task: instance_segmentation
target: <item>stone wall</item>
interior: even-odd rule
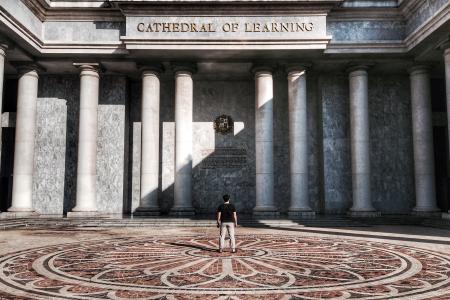
[[[241,213],[251,213],[255,203],[254,108],[254,80],[250,76],[243,80],[230,80],[194,79],[194,92],[193,203],[198,213],[211,213],[220,202],[222,193],[230,193]],[[352,199],[348,79],[345,73],[319,74],[310,73],[307,79],[308,102],[309,192],[311,206],[316,212],[335,213],[346,213],[352,203]],[[414,192],[409,82],[407,75],[369,74],[370,133],[371,137],[372,195],[374,206],[384,213],[408,213],[414,204]],[[139,204],[140,148],[140,110],[141,84],[137,81],[130,84],[124,76],[102,76],[100,90],[97,165],[98,210],[110,213],[132,212]],[[36,206],[43,214],[58,214],[69,211],[75,205],[79,88],[79,76],[41,76],[39,83],[38,118],[38,132],[36,142],[36,178],[34,192]],[[274,78],[274,159],[275,201],[281,212],[286,212],[290,203],[288,117],[287,80],[285,74],[275,73]],[[173,204],[174,158],[174,79],[169,76],[161,78],[160,176],[159,202],[163,212],[168,212]],[[231,115],[235,122],[234,134],[220,135],[214,131],[213,120],[221,114]],[[218,160],[238,154],[245,159],[236,166],[226,166]],[[128,101],[128,89],[132,95]]]
[[[66,100],[55,98],[39,98],[37,105],[37,118],[35,144],[34,176],[33,187],[33,205],[36,210],[42,214],[51,215],[62,215],[64,208],[64,204],[62,200],[64,199],[64,187],[66,150],[67,120],[67,109]]]
[[[410,101],[408,76],[402,75],[385,75],[369,73],[369,106],[371,149],[371,180],[372,200],[375,208],[385,214],[408,214],[414,204],[414,176]],[[352,206],[352,190],[350,136],[348,79],[346,74],[321,75],[320,82],[322,107],[324,190],[325,212],[332,213],[344,213]]]
[[[193,204],[198,213],[212,213],[221,201],[221,196],[228,192],[233,198],[238,210],[242,213],[251,213],[255,203],[255,167],[254,120],[255,116],[254,79],[250,76],[243,80],[222,80],[194,79],[194,90],[193,135],[194,139],[193,152]],[[287,80],[285,73],[275,73],[274,78],[274,168],[275,202],[281,212],[287,212],[290,202],[288,115]],[[174,125],[174,81],[169,77],[161,79],[161,103],[160,156],[161,165],[160,176],[159,204],[163,212],[168,213],[173,203],[175,123]],[[319,133],[317,115],[316,79],[313,75],[308,82],[309,135],[309,165],[310,177],[309,186],[311,206],[317,210],[321,206]],[[135,81],[131,86],[132,101],[130,119],[133,130],[130,153],[133,160],[129,170],[132,174],[130,182],[132,198],[131,212],[139,205],[140,133],[140,102],[141,84]],[[234,133],[227,135],[216,134],[213,127],[213,120],[223,114],[231,116],[235,123]],[[218,160],[228,157],[236,158],[245,156],[245,163],[232,166],[226,166]]]
[[[75,206],[76,192],[76,186],[79,98],[79,76],[75,75],[47,75],[39,77],[38,108],[38,122],[37,146],[35,155],[36,167],[40,167],[36,172],[34,196],[36,207],[44,214],[60,214],[68,212]],[[98,210],[103,212],[121,214],[123,210],[123,205],[127,200],[127,183],[124,179],[127,166],[127,154],[125,140],[128,140],[126,111],[127,95],[127,79],[123,76],[101,76],[98,115],[97,175],[97,204]],[[67,117],[62,112],[61,103],[65,102],[67,107]],[[63,196],[57,197],[51,195],[63,191]],[[54,198],[50,201],[44,200],[51,196]],[[62,134],[63,126],[66,131]]]
[[[58,214],[65,213],[75,206],[76,188],[76,175],[77,153],[78,124],[79,104],[79,76],[75,75],[48,75],[39,77],[39,83],[38,98],[56,98],[66,101],[67,110],[65,143],[64,169],[64,198],[58,199],[58,203],[51,204],[56,207],[60,207],[62,202],[63,211]],[[38,115],[37,123],[45,124],[46,127],[41,130],[51,130],[48,128],[54,125],[45,123],[38,117],[53,119],[57,111],[47,111],[47,114]],[[35,156],[35,160],[40,161],[39,155],[45,156],[48,154],[42,153]],[[49,207],[48,212],[57,212]],[[38,111],[40,110],[39,106],[41,102],[38,100]],[[55,139],[54,135],[48,138]],[[41,213],[46,213],[45,208]],[[45,193],[46,189],[40,192]],[[52,143],[50,140],[48,143]],[[36,179],[39,181],[42,179]]]
[[[331,74],[329,75],[321,75],[319,79],[319,89],[322,114],[323,155],[324,209],[325,213],[346,213],[352,202],[351,160],[350,149],[350,138],[348,78],[343,74]]]
[[[409,213],[415,204],[413,151],[411,111],[411,100],[409,88],[409,77],[405,75],[369,75],[369,100],[371,153],[370,151],[372,174],[371,178],[372,200],[375,208],[386,214],[396,214]]]
[[[123,212],[124,204],[128,201],[127,196],[127,185],[126,178],[128,154],[125,145],[128,141],[128,125],[126,116],[128,96],[127,79],[125,76],[102,76],[100,83],[100,89],[98,113],[97,163],[97,206],[100,211],[108,213],[120,214]]]

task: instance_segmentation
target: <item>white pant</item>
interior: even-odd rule
[[[225,236],[226,232],[224,231],[227,231],[231,241],[231,246],[232,250],[235,250],[236,246],[235,244],[235,240],[234,231],[235,227],[233,222],[222,222],[220,228],[220,232],[219,249],[223,249],[225,242]]]

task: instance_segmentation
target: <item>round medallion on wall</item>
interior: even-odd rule
[[[230,116],[226,115],[221,115],[215,119],[214,124],[214,128],[216,132],[225,135],[233,132],[234,126],[234,124],[233,120]]]

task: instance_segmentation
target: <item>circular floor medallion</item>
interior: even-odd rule
[[[238,236],[238,253],[217,253],[217,238],[212,236],[194,237],[168,237],[162,238],[132,237],[58,245],[32,249],[0,257],[0,299],[17,299],[18,295],[26,299],[162,299],[287,299],[450,299],[450,256],[436,252],[404,246],[366,241],[312,237],[259,235]]]

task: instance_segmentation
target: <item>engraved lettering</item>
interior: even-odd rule
[[[222,30],[225,32],[227,32],[231,31],[231,25],[230,23],[226,23],[222,26]]]
[[[181,26],[181,32],[186,32],[190,31],[190,27],[188,23],[182,23]]]
[[[145,28],[145,24],[143,23],[139,23],[137,27],[137,30],[140,32],[144,32]]]

